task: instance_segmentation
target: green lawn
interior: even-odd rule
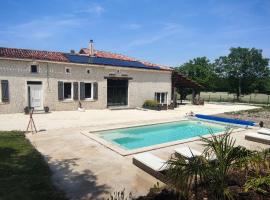
[[[59,199],[61,200],[66,199],[63,193],[57,190],[53,185],[51,179],[51,172],[47,164],[43,158],[40,154],[30,143],[24,136],[21,132],[1,132],[0,130],[0,200],[16,200],[20,199],[35,200],[52,200]]]
[[[200,97],[207,101],[220,102],[218,101],[225,102],[232,102],[236,100],[236,98],[235,94],[231,94],[226,92],[201,92],[200,95]],[[242,95],[241,98],[240,102],[245,103],[270,104],[270,95],[257,93],[251,93],[253,94],[246,95]],[[188,95],[187,98],[189,100],[191,99],[191,95]]]

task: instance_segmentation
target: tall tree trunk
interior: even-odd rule
[[[238,87],[237,98],[238,102],[240,99],[242,90],[241,89],[241,78],[239,78]]]

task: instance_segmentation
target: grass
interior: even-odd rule
[[[24,136],[22,132],[12,131],[10,132],[0,132],[0,200],[11,200],[15,199],[40,200],[62,200],[66,199],[65,195],[60,191],[56,189],[52,183],[51,176],[51,172],[47,164],[41,155],[31,144]]]
[[[204,99],[205,101],[220,102],[236,102],[236,98],[235,94],[231,94],[226,92],[201,92],[200,95],[200,97]],[[253,93],[251,94],[242,96],[239,102],[243,103],[258,104],[270,104],[270,95],[258,93]],[[189,95],[188,94],[187,99],[191,99],[191,95]]]

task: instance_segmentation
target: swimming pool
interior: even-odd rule
[[[178,122],[173,122],[151,125],[141,126],[137,127],[127,128],[104,131],[98,133],[99,137],[107,141],[123,148],[127,150],[133,150],[154,145],[176,141],[205,135],[210,133],[210,129],[212,133],[218,133],[223,131],[226,129],[225,126],[200,122],[196,121],[176,121]]]

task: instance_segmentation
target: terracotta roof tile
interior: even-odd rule
[[[154,64],[149,62],[140,60],[130,57],[120,54],[113,53],[104,51],[96,50],[94,52],[94,56],[98,57],[109,58],[118,59],[128,61],[135,61],[140,62],[148,66],[149,67],[160,67],[160,69],[165,70],[173,70],[170,67],[158,64]],[[87,48],[82,48],[79,53],[82,54],[90,55],[89,54],[89,49]]]
[[[47,51],[33,50],[28,49],[8,48],[0,47],[0,57],[10,58],[27,59],[44,60],[62,62],[70,62],[66,55],[66,53],[58,52]],[[149,68],[154,67],[152,68],[157,67],[163,70],[167,70],[172,71],[172,68],[165,66],[144,61],[133,58],[124,55],[103,51],[95,50],[94,52],[94,56],[104,58],[108,58],[117,59],[125,61],[133,61],[140,62],[149,67]],[[89,50],[86,48],[84,48],[80,50],[79,54],[84,55],[89,55]]]
[[[10,48],[6,48],[0,47],[0,57],[12,58],[27,59],[45,60],[63,62],[69,62],[69,60],[65,57],[64,53],[58,52],[41,51],[35,50],[24,49]]]

